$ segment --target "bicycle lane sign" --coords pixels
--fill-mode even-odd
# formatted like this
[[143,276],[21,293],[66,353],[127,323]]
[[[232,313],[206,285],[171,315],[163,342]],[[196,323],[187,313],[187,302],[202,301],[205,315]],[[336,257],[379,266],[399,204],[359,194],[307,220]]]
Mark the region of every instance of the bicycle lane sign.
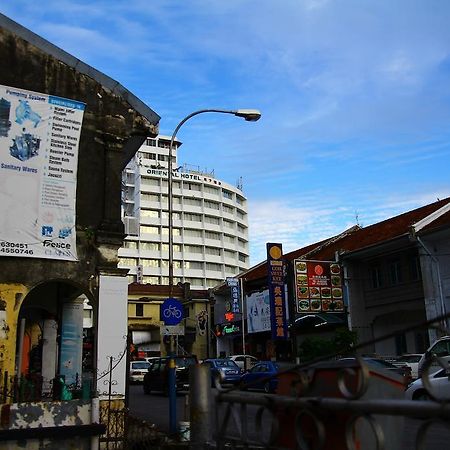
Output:
[[183,318],[183,307],[180,301],[173,298],[167,298],[161,306],[160,315],[161,319],[163,320],[165,325],[176,325],[180,323]]

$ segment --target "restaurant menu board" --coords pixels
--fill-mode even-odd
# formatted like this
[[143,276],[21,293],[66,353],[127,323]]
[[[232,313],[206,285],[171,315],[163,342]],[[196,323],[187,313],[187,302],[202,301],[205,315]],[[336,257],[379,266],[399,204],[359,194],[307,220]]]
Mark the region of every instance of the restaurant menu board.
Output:
[[317,261],[295,260],[295,279],[296,301],[296,309],[298,313],[319,312],[344,312],[342,273],[341,267],[338,263],[332,262]]

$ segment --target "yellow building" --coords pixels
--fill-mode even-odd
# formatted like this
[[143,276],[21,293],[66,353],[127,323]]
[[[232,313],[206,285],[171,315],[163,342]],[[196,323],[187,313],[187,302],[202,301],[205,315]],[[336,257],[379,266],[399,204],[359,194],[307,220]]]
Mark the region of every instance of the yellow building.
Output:
[[[169,296],[169,286],[151,285],[134,283],[129,285],[128,292],[128,329],[132,345],[132,357],[154,356],[167,355],[170,349],[169,337],[164,335],[163,322],[160,315],[160,307]],[[210,306],[207,290],[191,290],[188,283],[184,283],[173,288],[173,296],[183,304],[184,310],[183,318],[180,324],[184,329],[184,333],[173,337],[177,354],[195,354],[200,360],[212,355],[210,342]]]

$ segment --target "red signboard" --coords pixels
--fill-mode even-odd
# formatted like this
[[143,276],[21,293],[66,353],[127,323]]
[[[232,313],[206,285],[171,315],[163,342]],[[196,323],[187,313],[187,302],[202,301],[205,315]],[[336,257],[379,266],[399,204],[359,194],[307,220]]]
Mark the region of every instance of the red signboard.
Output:
[[340,265],[334,262],[295,260],[295,279],[296,301],[296,309],[298,313],[319,312],[344,312],[342,271]]

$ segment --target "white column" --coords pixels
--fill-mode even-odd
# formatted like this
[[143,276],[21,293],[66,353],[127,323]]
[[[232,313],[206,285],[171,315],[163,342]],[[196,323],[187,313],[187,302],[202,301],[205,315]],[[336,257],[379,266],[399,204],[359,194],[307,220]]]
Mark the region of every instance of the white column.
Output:
[[55,378],[57,367],[57,322],[53,319],[48,319],[44,321],[43,332],[42,364],[42,371],[43,383],[42,385],[43,393],[47,393],[51,391],[51,381]]
[[59,371],[61,375],[65,375],[65,385],[74,385],[78,380],[78,384],[81,385],[82,369],[82,356],[83,334],[83,298],[77,298],[77,299],[64,301],[63,305],[61,327],[61,342],[59,351],[60,355]]
[[109,371],[110,358],[113,357],[113,371],[111,375],[111,379],[114,384],[112,387],[112,393],[125,396],[126,356],[126,350],[128,290],[127,278],[123,277],[104,275],[99,275],[99,282],[98,334],[97,341],[97,366],[98,370],[97,379],[97,389],[102,393],[108,393],[110,376]]

